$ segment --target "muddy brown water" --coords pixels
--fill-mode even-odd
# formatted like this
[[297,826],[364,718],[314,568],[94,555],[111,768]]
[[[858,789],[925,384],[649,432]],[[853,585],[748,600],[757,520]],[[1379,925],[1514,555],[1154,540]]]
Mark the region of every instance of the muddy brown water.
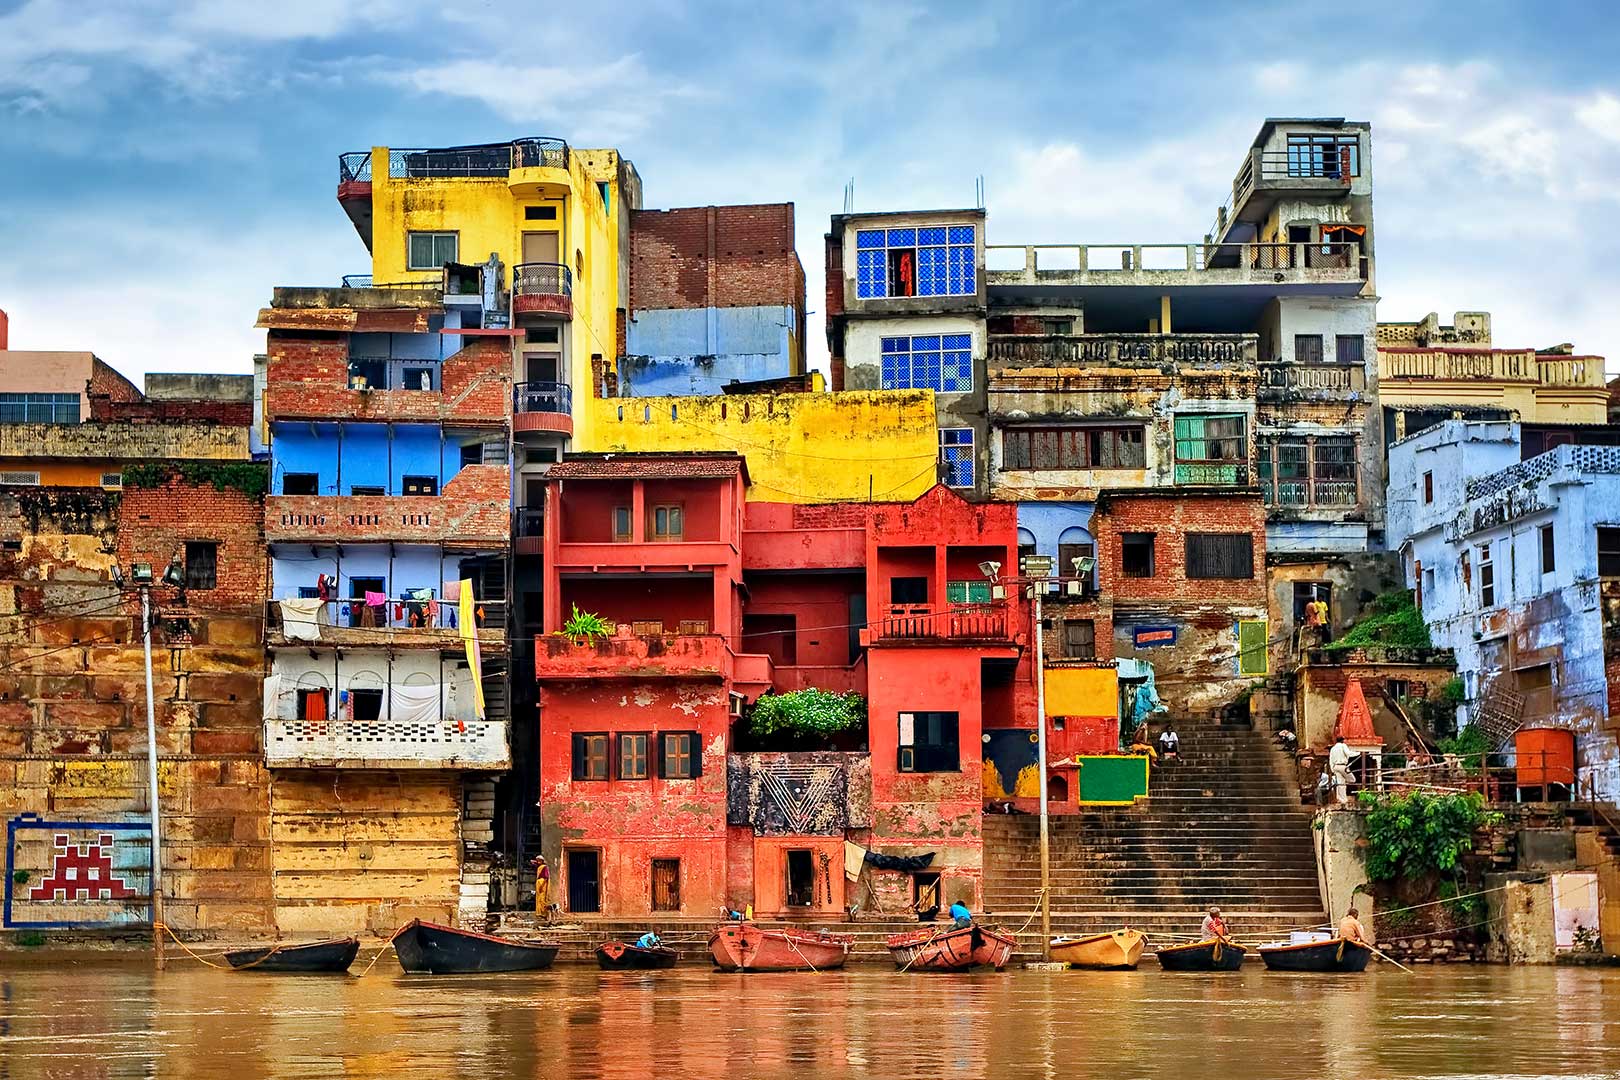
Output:
[[1224,1080],[1468,1077],[1496,1078],[1620,1076],[1620,969],[1432,967],[1408,976],[1384,965],[1361,976],[1287,976],[1250,968],[1229,976],[1164,975],[1148,960],[1137,973],[1015,971],[966,975],[899,974],[876,966],[822,974],[725,975],[694,966],[663,973],[604,973],[577,967],[502,977],[404,977],[386,960],[364,978],[229,973],[176,965],[161,976],[140,964],[99,959],[18,964],[0,954],[0,1078],[167,1077],[498,1077],[981,1077],[1106,1078],[1164,1076]]

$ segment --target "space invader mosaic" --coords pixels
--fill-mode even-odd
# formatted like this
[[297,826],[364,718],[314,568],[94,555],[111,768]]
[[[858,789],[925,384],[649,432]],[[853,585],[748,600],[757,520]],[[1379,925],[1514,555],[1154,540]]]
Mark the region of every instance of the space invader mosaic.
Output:
[[144,924],[150,920],[150,828],[146,821],[63,822],[46,820],[26,813],[7,822],[4,925],[9,927],[72,928],[114,927]]

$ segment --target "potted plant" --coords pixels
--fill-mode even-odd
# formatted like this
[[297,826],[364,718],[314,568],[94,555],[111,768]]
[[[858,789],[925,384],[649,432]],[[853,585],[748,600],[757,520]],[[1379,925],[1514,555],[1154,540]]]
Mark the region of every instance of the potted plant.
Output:
[[581,611],[576,604],[571,604],[571,614],[558,634],[570,639],[575,645],[583,645],[610,637],[613,632],[613,626],[596,613]]

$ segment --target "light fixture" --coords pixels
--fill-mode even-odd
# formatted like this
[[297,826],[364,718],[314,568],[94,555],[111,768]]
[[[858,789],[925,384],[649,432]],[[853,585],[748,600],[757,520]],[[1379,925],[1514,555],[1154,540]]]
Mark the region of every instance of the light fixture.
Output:
[[1092,571],[1095,565],[1095,558],[1092,556],[1081,556],[1075,558],[1073,561],[1076,573],[1081,575],[1088,574]]
[[111,582],[117,586],[122,587],[123,583],[123,574],[121,568],[115,563],[111,566],[110,573]]
[[164,583],[177,588],[184,587],[184,575],[180,559],[176,556],[172,559],[163,576]]
[[993,581],[998,577],[1002,563],[991,560],[979,562],[978,568],[983,575]]
[[153,582],[153,571],[151,563],[132,563],[131,572],[131,578],[134,583],[148,585]]

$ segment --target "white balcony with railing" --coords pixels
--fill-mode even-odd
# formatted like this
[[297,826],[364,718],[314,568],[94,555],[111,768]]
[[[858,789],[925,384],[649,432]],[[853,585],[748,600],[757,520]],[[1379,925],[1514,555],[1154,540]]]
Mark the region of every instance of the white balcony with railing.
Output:
[[507,723],[499,720],[458,720],[446,719],[357,721],[342,719],[265,719],[265,762],[269,767],[403,768],[505,770],[510,764]]
[[986,279],[989,286],[1068,286],[1129,285],[1163,287],[1182,285],[1286,284],[1309,285],[1335,292],[1359,292],[1368,268],[1358,243],[1197,243],[1179,244],[986,245]]

